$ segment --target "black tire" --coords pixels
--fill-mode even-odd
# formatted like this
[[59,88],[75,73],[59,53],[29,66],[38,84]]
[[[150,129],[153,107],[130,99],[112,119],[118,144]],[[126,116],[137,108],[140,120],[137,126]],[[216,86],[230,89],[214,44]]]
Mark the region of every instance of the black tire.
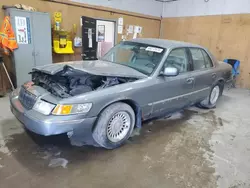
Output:
[[[96,123],[95,127],[93,131],[93,137],[96,142],[102,147],[106,148],[107,149],[114,149],[122,145],[130,136],[134,128],[135,124],[135,114],[133,109],[128,105],[124,103],[120,102],[112,104],[104,109],[100,114]],[[108,138],[107,131],[108,124],[113,116],[120,112],[126,112],[129,116],[131,121],[129,129],[127,133],[123,139],[117,142],[113,142]]]
[[[219,98],[222,94],[223,93],[224,85],[223,83],[218,83],[214,85],[211,89],[209,94],[207,98],[200,102],[197,106],[201,108],[210,109],[215,108],[216,106],[216,104]],[[212,103],[211,102],[211,95],[214,88],[215,88],[218,87],[219,89],[219,94],[217,99],[216,102]]]

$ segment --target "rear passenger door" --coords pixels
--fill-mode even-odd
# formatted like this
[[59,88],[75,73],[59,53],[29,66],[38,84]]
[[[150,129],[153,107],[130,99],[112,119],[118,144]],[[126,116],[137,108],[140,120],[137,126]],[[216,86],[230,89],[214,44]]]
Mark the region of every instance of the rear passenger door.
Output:
[[198,48],[189,48],[190,54],[192,58],[192,65],[193,69],[192,74],[195,79],[194,90],[194,98],[195,102],[196,102],[208,96],[212,85],[216,79],[216,75],[213,70],[213,65],[212,61],[210,57],[204,49]]

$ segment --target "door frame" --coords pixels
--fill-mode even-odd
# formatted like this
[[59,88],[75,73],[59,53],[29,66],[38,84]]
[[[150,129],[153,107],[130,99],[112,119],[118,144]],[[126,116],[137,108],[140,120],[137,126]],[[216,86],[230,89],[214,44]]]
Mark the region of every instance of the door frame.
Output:
[[101,21],[114,22],[114,47],[117,43],[117,34],[118,36],[117,29],[117,20],[116,19],[112,19],[98,18],[93,18],[97,20],[97,21],[100,20]]

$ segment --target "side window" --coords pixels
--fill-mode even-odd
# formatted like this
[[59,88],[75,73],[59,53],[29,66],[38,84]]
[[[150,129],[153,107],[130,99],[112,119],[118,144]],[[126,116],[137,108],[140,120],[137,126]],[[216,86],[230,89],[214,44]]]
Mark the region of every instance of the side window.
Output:
[[204,57],[205,61],[206,68],[214,67],[213,66],[213,64],[211,58],[208,56],[207,51],[206,53],[203,49],[202,52],[202,53]]
[[192,56],[193,62],[193,66],[194,70],[200,70],[206,68],[206,65],[203,54],[202,53],[201,49],[197,48],[190,48],[190,51]]
[[185,48],[181,48],[179,49],[175,49],[171,51],[166,60],[164,64],[164,68],[169,67],[173,67],[178,69],[180,73],[185,72],[189,71],[188,70],[188,58]]

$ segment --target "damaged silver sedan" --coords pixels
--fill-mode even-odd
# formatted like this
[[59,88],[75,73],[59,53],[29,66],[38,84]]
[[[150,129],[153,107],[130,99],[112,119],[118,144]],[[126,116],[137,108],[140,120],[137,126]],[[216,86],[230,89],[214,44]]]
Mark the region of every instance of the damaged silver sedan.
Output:
[[136,40],[122,42],[109,51],[104,57],[96,61],[84,61],[55,64],[34,68],[32,72],[32,81],[26,83],[20,88],[11,93],[10,97],[11,109],[16,118],[20,120],[28,130],[41,135],[47,136],[67,133],[72,143],[79,145],[92,145],[111,149],[119,147],[128,139],[135,128],[140,128],[142,121],[166,115],[195,104],[205,108],[213,108],[223,91],[225,84],[231,80],[231,67],[225,63],[219,62],[205,49],[199,46],[182,42],[154,39],[134,39]]

